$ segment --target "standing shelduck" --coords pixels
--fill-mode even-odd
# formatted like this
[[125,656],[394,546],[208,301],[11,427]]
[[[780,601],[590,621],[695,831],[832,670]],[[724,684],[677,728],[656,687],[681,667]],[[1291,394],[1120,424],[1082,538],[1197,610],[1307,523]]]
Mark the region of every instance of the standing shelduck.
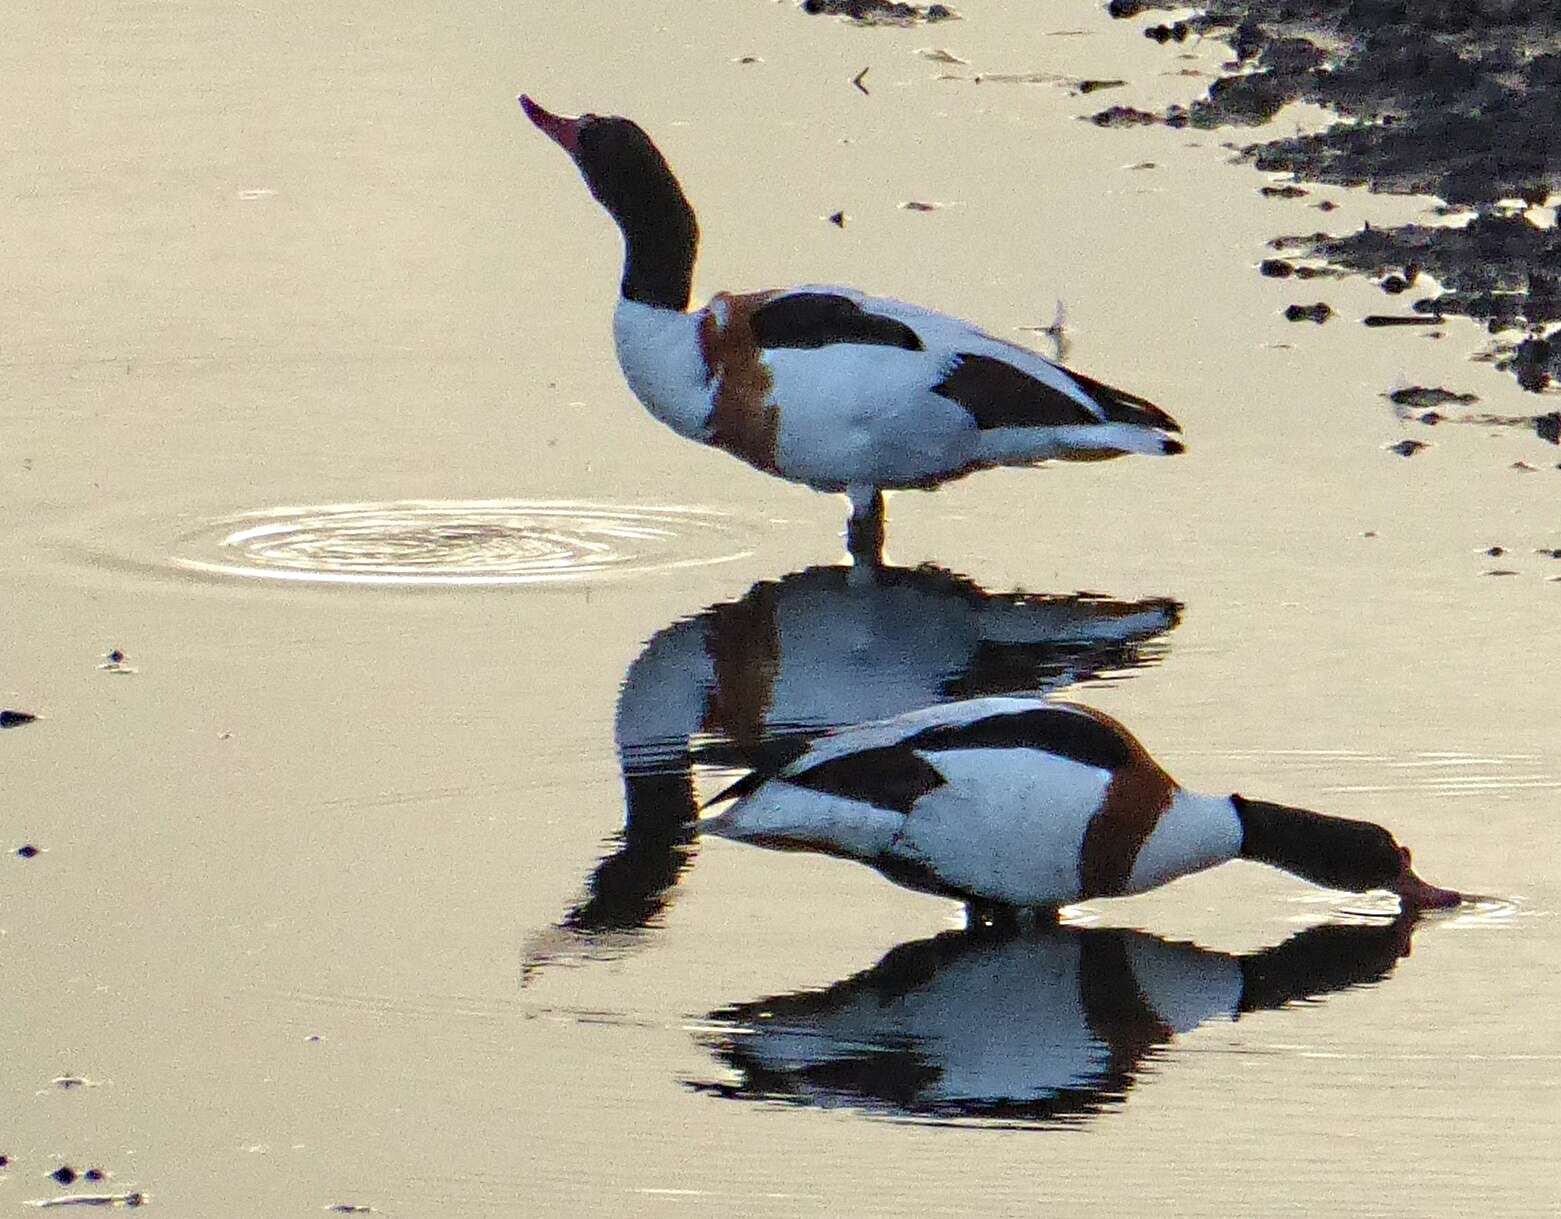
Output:
[[928,489],[978,470],[1056,460],[1090,461],[1137,453],[1167,455],[1183,451],[1174,419],[1142,397],[1104,385],[944,314],[844,287],[820,285],[739,294],[719,293],[702,309],[688,309],[699,232],[693,211],[660,151],[638,125],[620,116],[554,116],[524,95],[518,99],[531,121],[572,156],[592,193],[617,222],[625,242],[624,272],[613,324],[617,355],[628,385],[652,414],[681,435],[725,450],[767,473],[850,498],[848,544],[853,557],[876,563],[882,549],[884,489]]
[[820,739],[793,761],[768,773],[754,771],[710,802],[738,799],[729,810],[701,822],[700,832],[781,849],[808,850],[860,860],[906,887],[963,899],[977,918],[1006,917],[1019,910],[1049,911],[1078,900],[1138,893],[1237,857],[1266,863],[1332,889],[1394,891],[1405,909],[1453,906],[1465,899],[1457,892],[1432,886],[1414,875],[1409,853],[1381,826],[1242,797],[1199,794],[1180,788],[1122,725],[1094,709],[1031,697],[997,697],[952,703],[854,727]]

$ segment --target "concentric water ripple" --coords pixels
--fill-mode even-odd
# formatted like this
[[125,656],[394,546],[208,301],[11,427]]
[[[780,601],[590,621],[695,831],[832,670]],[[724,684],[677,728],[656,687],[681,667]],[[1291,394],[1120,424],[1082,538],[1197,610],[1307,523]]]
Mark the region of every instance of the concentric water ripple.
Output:
[[575,580],[611,573],[635,573],[724,562],[748,554],[748,541],[739,525],[717,512],[681,507],[613,506],[565,502],[497,500],[489,501],[410,501],[289,507],[224,517],[181,539],[172,561],[180,569],[218,576],[306,582],[416,586],[508,585]]

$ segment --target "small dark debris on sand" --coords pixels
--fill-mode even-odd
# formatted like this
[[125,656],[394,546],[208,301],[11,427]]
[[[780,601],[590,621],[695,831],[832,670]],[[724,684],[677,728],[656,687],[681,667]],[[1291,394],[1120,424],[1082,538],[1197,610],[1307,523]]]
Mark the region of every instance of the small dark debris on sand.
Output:
[[30,842],[17,848],[14,853],[19,857],[25,859],[32,859],[42,852],[40,848]]
[[1426,442],[1410,439],[1405,439],[1387,447],[1388,451],[1405,458],[1410,457],[1427,447]]
[[1159,115],[1127,106],[1117,105],[1088,116],[1089,121],[1100,127],[1125,127],[1155,125],[1162,121]]
[[1273,278],[1285,278],[1294,277],[1302,280],[1335,277],[1340,273],[1331,268],[1299,265],[1284,259],[1265,259],[1260,262],[1258,270],[1263,276]]
[[1125,87],[1126,81],[1118,79],[1084,79],[1078,81],[1075,87],[1080,94],[1088,94],[1103,90]]
[[847,219],[846,214],[842,211],[837,211],[827,217],[828,222],[841,229],[845,228]]
[[1417,409],[1427,409],[1452,404],[1467,405],[1479,402],[1478,395],[1471,393],[1460,393],[1440,387],[1411,386],[1392,391],[1387,396],[1394,405]]
[[1506,554],[1506,549],[1499,545],[1493,545],[1485,550],[1484,554],[1489,557],[1500,557]]
[[98,665],[98,670],[121,674],[133,674],[137,671],[127,663],[127,657],[124,651],[116,647],[105,654],[103,662]]
[[10,1162],[9,1156],[4,1154],[0,1154],[0,1170],[8,1166]]
[[118,1194],[83,1194],[63,1195],[53,1198],[42,1200],[34,1204],[40,1208],[49,1208],[69,1206],[116,1207],[136,1208],[145,1204],[148,1198],[141,1190]]
[[1311,321],[1317,324],[1323,324],[1333,316],[1333,309],[1324,302],[1318,302],[1310,305],[1292,304],[1286,307],[1284,314],[1286,319],[1293,322],[1304,321]]
[[328,1208],[330,1213],[362,1215],[374,1213],[374,1209],[370,1205],[347,1203],[336,1203]]
[[0,729],[16,727],[35,722],[38,717],[34,714],[28,712],[11,709],[2,709],[0,713]]
[[1412,327],[1425,326],[1439,326],[1445,322],[1445,318],[1439,314],[1429,315],[1368,315],[1361,319],[1363,325],[1372,328]]
[[929,23],[957,19],[959,15],[946,4],[934,3],[925,6],[891,0],[804,0],[800,6],[804,13],[843,17],[862,25],[879,25],[910,26],[921,22]]
[[1310,192],[1305,189],[1292,185],[1262,186],[1259,190],[1260,195],[1268,198],[1291,199],[1308,196]]
[[1561,412],[1551,412],[1537,416],[1534,421],[1536,433],[1541,439],[1553,444],[1561,444]]

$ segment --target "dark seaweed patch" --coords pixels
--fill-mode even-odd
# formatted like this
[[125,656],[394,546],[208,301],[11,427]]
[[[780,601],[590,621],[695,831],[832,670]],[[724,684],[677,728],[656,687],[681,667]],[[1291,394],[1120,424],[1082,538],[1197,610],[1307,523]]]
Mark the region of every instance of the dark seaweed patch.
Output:
[[800,6],[804,13],[845,17],[859,24],[908,26],[923,22],[931,23],[958,18],[958,14],[947,5],[936,3],[924,6],[892,0],[804,0]]
[[1418,409],[1427,409],[1451,404],[1466,405],[1478,402],[1480,397],[1472,393],[1461,393],[1439,387],[1411,386],[1392,391],[1387,395],[1390,401],[1395,405]]
[[[1403,292],[1423,267],[1442,285],[1441,294],[1415,305],[1421,314],[1469,316],[1495,330],[1527,330],[1526,340],[1494,353],[1525,389],[1539,391],[1561,375],[1561,364],[1545,337],[1561,320],[1561,232],[1535,227],[1502,201],[1540,205],[1561,188],[1561,130],[1555,120],[1555,98],[1561,94],[1561,7],[1500,0],[1223,0],[1184,22],[1191,32],[1227,40],[1235,56],[1226,73],[1189,107],[1171,107],[1157,118],[1168,125],[1204,128],[1265,123],[1290,102],[1307,101],[1330,108],[1344,119],[1320,132],[1252,143],[1240,152],[1259,169],[1310,181],[1431,195],[1477,214],[1466,228],[1411,226],[1293,239],[1292,249],[1380,279],[1385,292]],[[1113,17],[1181,7],[1172,0],[1111,0]],[[1093,118],[1102,126],[1125,125],[1104,111]],[[1144,32],[1164,42],[1163,25]]]
[[1318,302],[1310,305],[1290,304],[1284,311],[1285,318],[1290,321],[1310,321],[1320,325],[1329,320],[1333,314],[1332,308],[1324,302]]

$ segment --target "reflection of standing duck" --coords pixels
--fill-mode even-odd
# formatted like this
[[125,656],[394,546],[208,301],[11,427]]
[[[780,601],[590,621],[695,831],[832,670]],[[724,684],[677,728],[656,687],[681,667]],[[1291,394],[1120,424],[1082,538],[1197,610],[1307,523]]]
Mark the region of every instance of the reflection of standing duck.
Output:
[[854,1107],[902,1115],[1046,1122],[1084,1118],[1125,1099],[1144,1060],[1158,1048],[1210,1019],[1231,1018],[1386,978],[1409,947],[1414,919],[1403,916],[1391,924],[1325,925],[1303,930],[1276,947],[1238,957],[1133,931],[1044,925],[1005,937],[977,931],[952,932],[897,947],[872,968],[826,988],[766,998],[711,1013],[717,1031],[704,1035],[718,1059],[738,1074],[736,1082],[695,1083],[697,1089],[733,1098]]
[[827,565],[756,583],[740,600],[719,603],[660,632],[649,641],[624,678],[615,728],[625,770],[654,769],[658,758],[678,760],[693,742],[702,760],[753,763],[757,756],[775,756],[772,744],[961,697],[1047,689],[1151,662],[1142,645],[1178,624],[1181,606],[1170,598],[1121,601],[1091,594],[1047,595],[987,592],[971,580],[934,567],[878,568],[869,581],[854,580],[850,567]]
[[563,928],[574,935],[602,937],[641,929],[658,916],[692,851],[697,810],[692,768],[699,762],[746,765],[796,756],[807,738],[839,724],[891,714],[970,693],[1047,688],[1152,662],[1146,643],[1176,625],[1181,606],[1166,597],[1126,602],[1093,595],[1057,596],[988,593],[967,579],[935,568],[877,568],[869,581],[853,580],[848,566],[813,568],[754,585],[740,600],[718,604],[662,630],[649,641],[626,673],[617,709],[616,732],[626,796],[625,827],[616,849],[598,865],[588,882],[588,896],[565,916]]
[[698,233],[694,213],[662,155],[641,128],[621,116],[555,116],[524,96],[520,103],[533,123],[571,155],[589,188],[624,233],[625,265],[613,326],[619,363],[632,390],[654,416],[684,436],[725,450],[762,471],[850,498],[849,543],[853,555],[876,562],[883,542],[883,489],[929,489],[978,470],[1054,459],[1089,462],[1128,454],[1180,454],[1177,422],[1151,402],[1070,371],[947,315],[847,288],[817,285],[736,295],[721,292],[702,309],[688,312]]
[[1162,770],[1123,726],[1094,709],[1033,698],[970,699],[851,728],[816,742],[788,764],[752,772],[713,800],[738,799],[731,809],[702,823],[701,831],[779,849],[809,850],[860,860],[908,887],[961,898],[974,907],[992,907],[1001,918],[1020,909],[1050,909],[1080,899],[1138,893],[1236,857],[1267,863],[1327,887],[1356,891],[1388,889],[1408,908],[1458,905],[1462,895],[1424,883],[1412,870],[1409,853],[1381,826],[1242,797],[1204,795],[1183,789]]

